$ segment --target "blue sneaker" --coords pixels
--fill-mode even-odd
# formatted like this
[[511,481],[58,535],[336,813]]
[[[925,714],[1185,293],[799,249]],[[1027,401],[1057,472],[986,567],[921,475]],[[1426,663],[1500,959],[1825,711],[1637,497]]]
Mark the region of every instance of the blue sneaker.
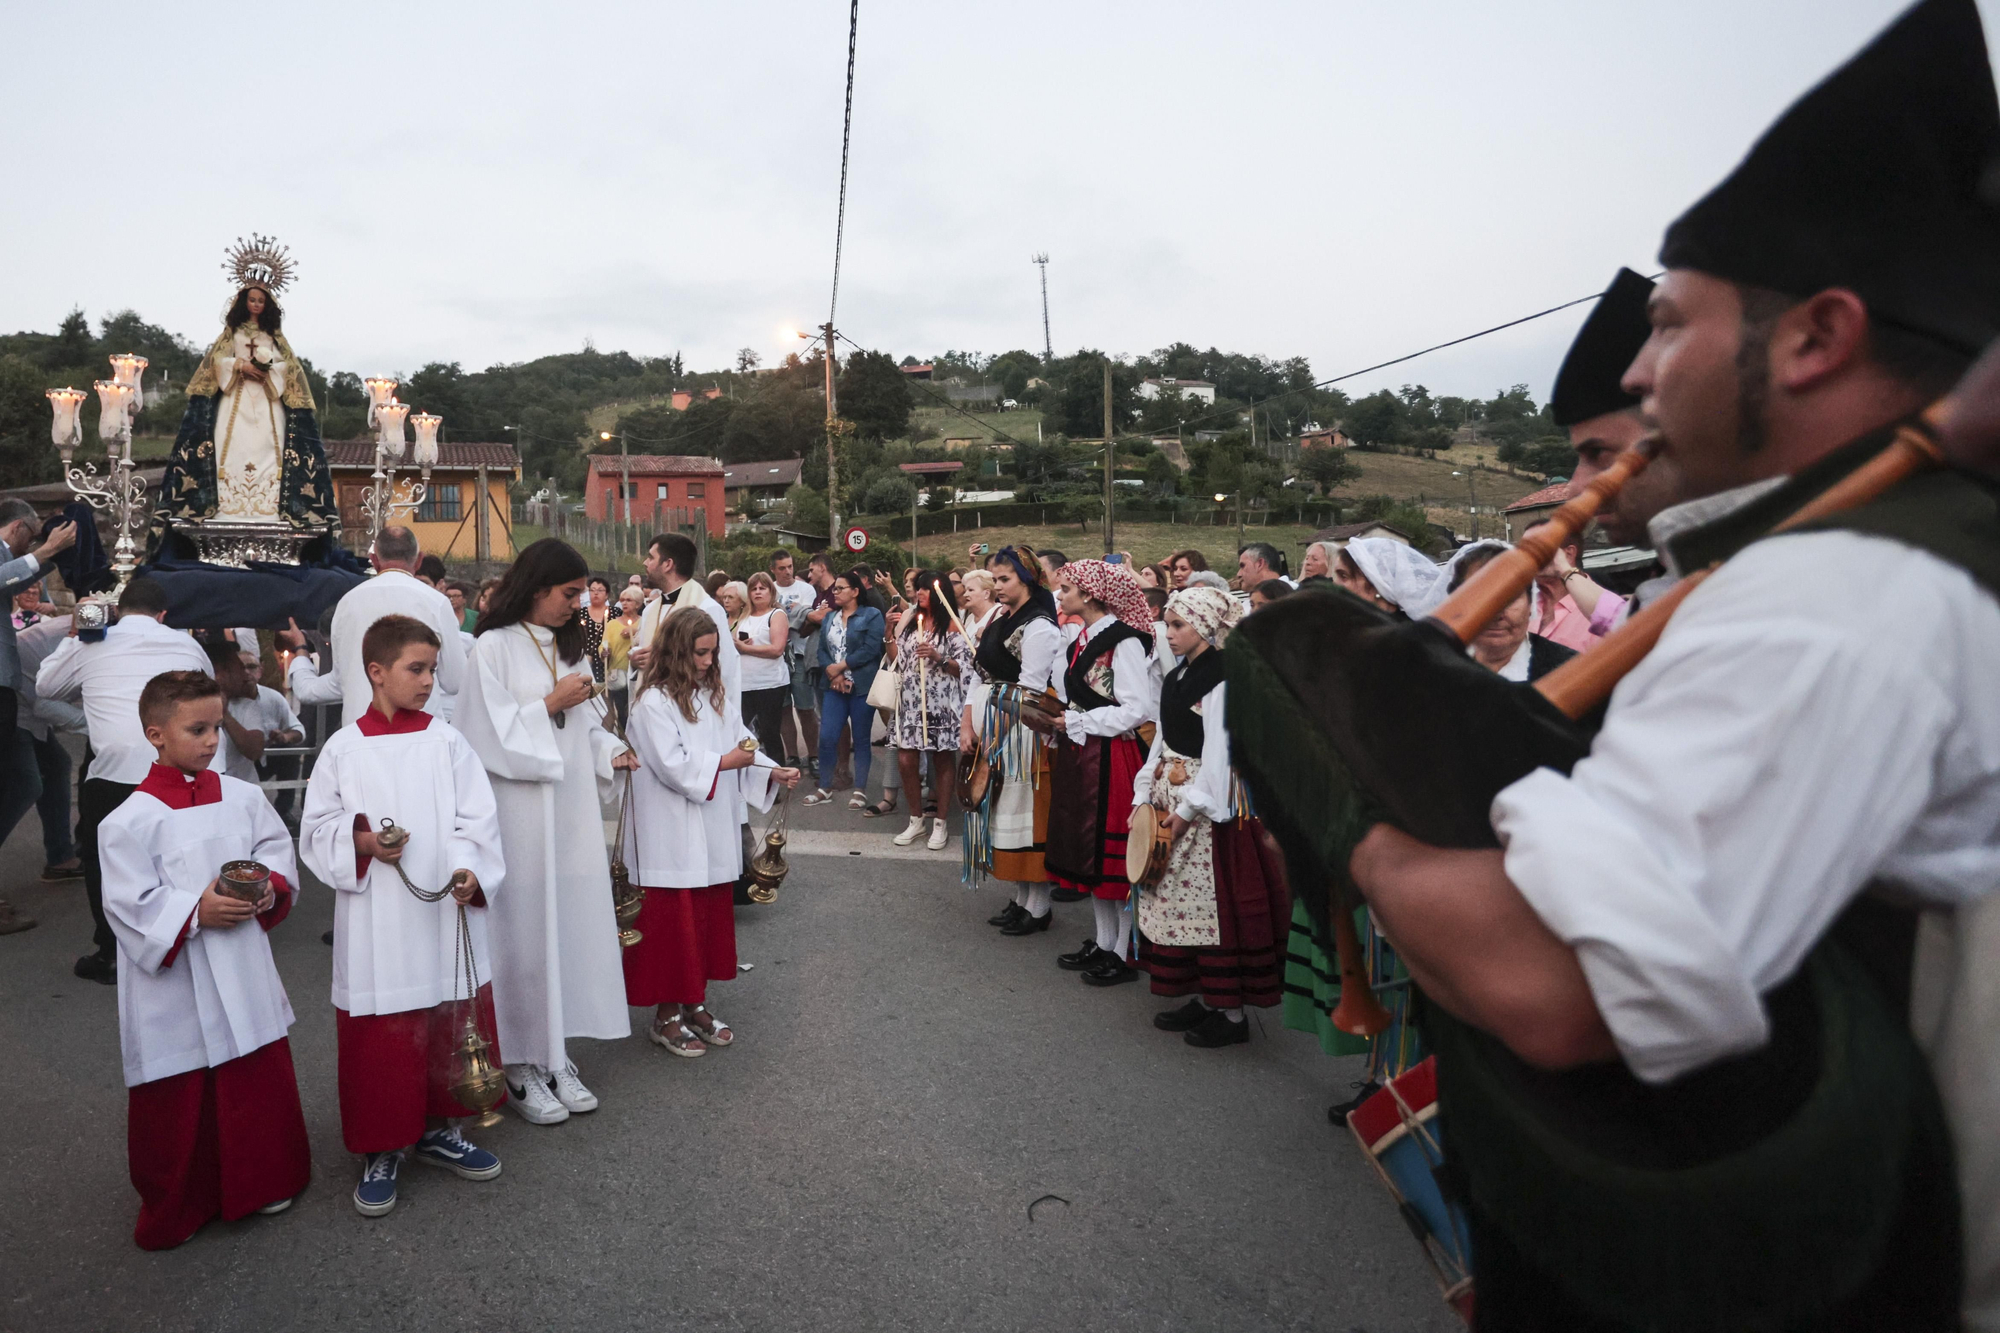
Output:
[[467,1141],[455,1127],[427,1131],[415,1146],[415,1157],[417,1161],[451,1170],[461,1178],[478,1181],[490,1180],[501,1173],[501,1164],[496,1155]]
[[397,1198],[397,1176],[404,1154],[401,1150],[367,1154],[361,1177],[353,1196],[354,1205],[360,1214],[367,1217],[378,1217],[386,1214],[394,1208]]

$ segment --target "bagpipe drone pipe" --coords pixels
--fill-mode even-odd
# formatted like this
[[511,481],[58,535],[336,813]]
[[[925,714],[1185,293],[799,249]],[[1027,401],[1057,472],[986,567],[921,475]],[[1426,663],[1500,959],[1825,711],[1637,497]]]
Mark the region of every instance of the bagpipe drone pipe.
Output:
[[[1574,1308],[1622,1327],[1705,1329],[1715,1310],[1733,1311],[1731,1327],[1787,1327],[1834,1307],[1883,1264],[1903,1258],[1908,1235],[1955,1257],[1957,1221],[1947,1133],[1928,1073],[1903,1021],[1854,958],[1828,940],[1791,979],[1764,997],[1773,1035],[1765,1047],[1660,1085],[1642,1083],[1616,1060],[1557,1072],[1529,1066],[1495,1038],[1426,1002],[1417,1007],[1436,1065],[1449,1180],[1472,1211],[1482,1272],[1502,1249],[1536,1275],[1558,1273]],[[1347,871],[1353,849],[1377,820],[1440,848],[1496,848],[1488,811],[1499,791],[1541,766],[1566,773],[1589,752],[1596,713],[1708,571],[1697,571],[1591,649],[1532,685],[1509,682],[1468,658],[1464,645],[1530,584],[1539,569],[1651,455],[1645,447],[1628,452],[1517,547],[1486,564],[1432,616],[1417,622],[1387,615],[1340,589],[1284,599],[1244,619],[1226,643],[1230,753],[1318,931],[1340,946],[1346,1031],[1371,1031],[1366,979],[1351,940],[1359,894]],[[1943,404],[1885,434],[1886,444],[1769,530],[1831,521],[1946,463],[1984,473],[1979,460],[1946,457],[1935,436]],[[1955,1271],[1932,1274],[1931,1295],[1955,1291]],[[1905,1227],[1914,1207],[1940,1219],[1930,1229]]]

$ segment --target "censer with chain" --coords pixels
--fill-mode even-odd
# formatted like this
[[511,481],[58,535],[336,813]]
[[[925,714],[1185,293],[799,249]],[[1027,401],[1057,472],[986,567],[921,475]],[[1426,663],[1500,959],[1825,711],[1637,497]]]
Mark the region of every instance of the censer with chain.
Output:
[[632,884],[625,856],[631,801],[632,770],[623,770],[623,787],[615,843],[610,862],[610,869],[616,922],[619,928],[619,942],[622,948],[630,948],[640,942],[644,936],[635,927],[644,905],[644,887]]
[[780,787],[773,810],[765,831],[762,849],[753,857],[749,868],[753,881],[746,894],[752,902],[762,905],[774,903],[779,888],[788,874],[788,866],[783,853],[786,842],[787,789]]
[[[455,1049],[453,1077],[448,1089],[460,1105],[477,1109],[476,1127],[497,1125],[501,1118],[496,1109],[504,1093],[504,1075],[491,1059],[492,1044],[479,1029],[476,966],[465,905],[457,904],[457,935],[453,989],[455,997],[458,977],[462,969],[466,986],[462,1025]],[[399,861],[390,863],[407,889],[420,901],[437,904],[467,881],[468,871],[455,871],[448,885],[436,890],[422,889],[409,879]],[[410,834],[385,816],[376,835],[379,845],[392,850],[406,844]]]

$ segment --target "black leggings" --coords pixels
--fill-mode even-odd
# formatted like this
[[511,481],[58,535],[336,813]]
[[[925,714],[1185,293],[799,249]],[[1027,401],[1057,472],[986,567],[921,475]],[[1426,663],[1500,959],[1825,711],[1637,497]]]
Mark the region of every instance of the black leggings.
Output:
[[789,684],[770,688],[744,691],[740,697],[744,720],[757,738],[764,752],[775,760],[782,760],[786,754],[783,736],[783,715],[792,695]]

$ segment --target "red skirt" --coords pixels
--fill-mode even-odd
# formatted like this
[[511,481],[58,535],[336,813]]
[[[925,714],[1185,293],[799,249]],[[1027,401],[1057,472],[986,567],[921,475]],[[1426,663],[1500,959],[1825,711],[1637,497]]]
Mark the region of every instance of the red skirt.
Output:
[[1214,825],[1214,863],[1216,872],[1219,945],[1200,947],[1161,946],[1142,939],[1139,965],[1150,974],[1153,994],[1178,998],[1198,992],[1213,1007],[1275,1007],[1282,999],[1285,932],[1289,932],[1290,896],[1280,853],[1266,841],[1255,819]]
[[128,1155],[131,1178],[142,1199],[134,1239],[142,1249],[155,1250],[178,1246],[216,1215],[232,1221],[302,1192],[310,1179],[310,1152],[288,1039],[281,1038],[236,1059],[128,1088]]
[[[466,1002],[459,999],[428,1008],[381,1015],[352,1015],[336,1008],[338,1091],[344,1142],[350,1152],[365,1154],[409,1148],[423,1135],[429,1118],[470,1117],[481,1112],[458,1102],[450,1091]],[[477,1023],[491,1046],[486,1055],[497,1069],[502,1065],[490,982],[477,992]]]
[[1051,774],[1051,820],[1045,861],[1050,882],[1107,900],[1126,901],[1132,890],[1126,874],[1125,857],[1135,778],[1146,757],[1134,737],[1126,735],[1113,738],[1089,738],[1081,746],[1059,736]]
[[642,935],[640,942],[622,951],[628,1005],[653,1006],[662,1004],[703,1005],[708,982],[732,979],[738,972],[731,882],[700,888],[644,888],[644,905],[633,927]]

